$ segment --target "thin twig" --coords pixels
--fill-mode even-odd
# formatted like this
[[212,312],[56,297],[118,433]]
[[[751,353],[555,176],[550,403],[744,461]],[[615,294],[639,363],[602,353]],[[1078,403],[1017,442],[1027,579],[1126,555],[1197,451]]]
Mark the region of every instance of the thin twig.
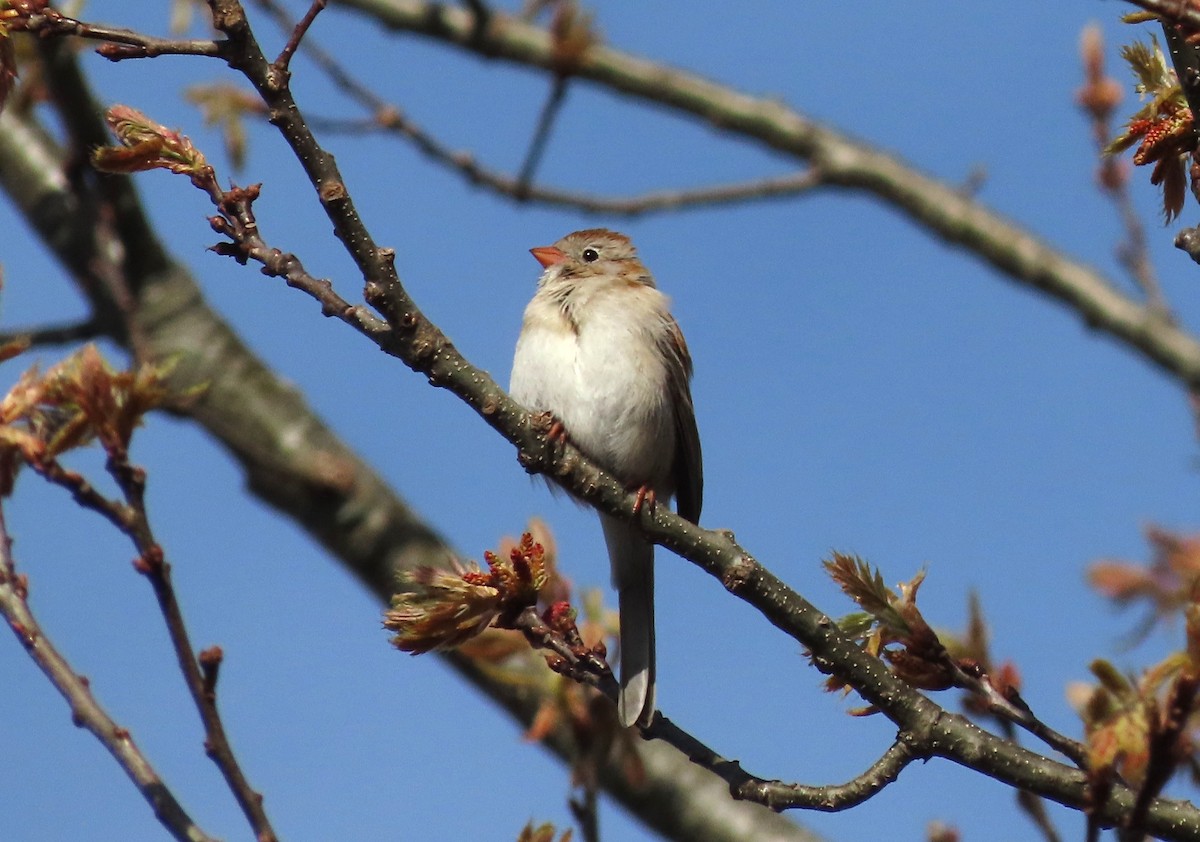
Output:
[[304,16],[295,26],[286,44],[273,64],[277,73],[285,74],[289,72],[290,62],[305,35],[317,16],[327,6],[327,0],[313,0],[308,10]]
[[112,500],[99,493],[82,475],[65,469],[53,458],[30,465],[40,474],[53,483],[67,489],[79,504],[102,515],[131,539],[139,553],[134,568],[146,577],[151,584],[166,624],[179,666],[205,729],[205,750],[217,766],[260,842],[275,842],[277,838],[263,809],[261,796],[251,788],[234,754],[215,703],[215,675],[210,681],[198,663],[172,582],[170,565],[155,538],[145,508],[145,472],[131,464],[123,453],[110,451],[106,467],[125,497],[123,502]]
[[534,134],[525,158],[516,178],[516,191],[514,195],[520,198],[527,198],[531,184],[544,153],[555,118],[560,112],[565,99],[570,77],[559,73],[553,79],[550,90],[539,116]]
[[546,624],[533,608],[529,607],[499,627],[519,630],[535,648],[551,650],[556,656],[548,662],[553,670],[578,682],[594,688],[616,704],[619,694],[619,686],[607,663],[593,651],[582,645],[581,641],[570,642]]
[[53,645],[33,615],[28,602],[28,581],[24,575],[17,573],[11,551],[11,540],[0,508],[0,613],[29,655],[70,706],[72,722],[92,733],[118,763],[149,803],[160,823],[180,842],[216,842],[213,838],[199,827],[184,809],[144,755],[140,752],[127,729],[118,725],[95,699],[88,680],[72,667]]
[[845,810],[862,803],[896,780],[903,769],[920,756],[904,738],[896,740],[881,757],[859,776],[844,784],[821,786],[811,786],[773,781],[759,781],[743,784],[735,794],[755,801],[777,811],[797,807],[828,812]]
[[[467,181],[513,199],[588,212],[633,217],[645,214],[716,206],[774,198],[792,197],[808,192],[823,182],[816,166],[799,173],[685,190],[662,190],[629,197],[611,197],[532,184],[531,160],[536,167],[532,146],[521,175],[514,177],[480,164],[473,155],[448,147],[410,119],[395,105],[386,101],[344,68],[334,55],[309,38],[301,45],[306,54],[342,92],[372,114],[371,118],[356,120],[312,118],[309,123],[326,130],[355,133],[371,130],[393,133],[409,140],[430,160],[457,173]],[[284,7],[275,0],[253,0],[256,4],[269,13],[281,29],[288,31],[294,26]],[[556,85],[539,121],[540,130],[545,128]]]
[[1120,97],[1111,92],[1121,90],[1120,84],[1107,75],[1102,36],[1098,27],[1090,27],[1085,30],[1081,47],[1086,81],[1078,96],[1079,104],[1090,119],[1093,139],[1099,158],[1098,180],[1103,193],[1111,200],[1121,220],[1125,233],[1125,241],[1117,247],[1117,256],[1145,297],[1148,307],[1164,319],[1171,319],[1171,313],[1157,279],[1141,217],[1136,208],[1129,187],[1129,176],[1125,163],[1106,151],[1113,136],[1112,121]]
[[6,20],[6,25],[17,31],[25,31],[44,36],[67,35],[104,42],[98,51],[102,56],[114,61],[131,58],[146,58],[164,55],[191,55],[217,57],[222,55],[222,45],[216,41],[200,39],[163,39],[130,30],[83,22],[64,15],[48,7],[38,13],[11,17]]
[[216,682],[207,678],[197,659],[172,582],[171,567],[153,533],[145,507],[145,472],[129,463],[123,453],[110,454],[106,467],[118,484],[134,517],[132,528],[127,532],[140,554],[136,569],[150,581],[163,616],[182,672],[205,729],[205,749],[217,766],[260,842],[275,842],[277,837],[265,812],[261,795],[252,789],[239,764],[229,741],[211,689]]
[[21,330],[0,331],[0,345],[15,341],[27,341],[31,347],[55,346],[75,343],[109,335],[111,330],[103,320],[94,316],[83,320],[54,325],[49,325]]
[[595,786],[590,784],[582,787],[578,797],[572,796],[567,803],[578,825],[583,842],[600,842],[598,800],[598,794]]
[[[1068,306],[1089,328],[1103,331],[1186,384],[1200,382],[1200,343],[1193,335],[1157,318],[1148,308],[1119,292],[1111,281],[1047,245],[1041,239],[949,185],[928,176],[875,147],[853,139],[775,100],[755,97],[691,73],[603,45],[590,46],[572,69],[573,77],[714,126],[730,136],[817,166],[826,185],[864,192],[905,215],[946,244],[962,248],[1025,287],[1044,293]],[[414,33],[495,59],[555,73],[556,59],[552,36],[545,30],[498,12],[481,45],[471,42],[471,14],[454,6],[417,0],[342,0],[343,7],[359,9],[390,29]],[[1177,12],[1193,23],[1200,20],[1200,10],[1182,10],[1179,0],[1137,0],[1139,5]]]
[[419,151],[435,162],[457,173],[470,183],[515,200],[586,212],[634,218],[646,214],[706,208],[770,199],[791,198],[807,193],[826,184],[819,167],[815,166],[797,173],[733,183],[681,190],[663,190],[623,197],[609,197],[552,187],[521,183],[520,179],[480,164],[473,155],[447,147],[397,110],[383,110],[373,119],[354,120],[314,118],[310,121],[314,127],[339,132],[383,131],[400,135],[412,141]]
[[1009,721],[1024,729],[1067,757],[1083,769],[1087,764],[1087,748],[1081,743],[1064,736],[1042,722],[1015,692],[1012,699],[997,691],[985,674],[974,674],[963,667],[957,660],[947,657],[945,663],[957,677],[956,685],[971,692],[994,715],[1003,720]]

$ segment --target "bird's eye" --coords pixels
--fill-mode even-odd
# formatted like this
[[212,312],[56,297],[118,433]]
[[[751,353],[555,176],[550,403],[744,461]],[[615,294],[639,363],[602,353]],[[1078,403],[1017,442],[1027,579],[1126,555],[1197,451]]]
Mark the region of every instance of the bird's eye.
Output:
[[599,253],[595,248],[589,247],[584,249],[581,255],[583,261],[590,263],[599,259]]

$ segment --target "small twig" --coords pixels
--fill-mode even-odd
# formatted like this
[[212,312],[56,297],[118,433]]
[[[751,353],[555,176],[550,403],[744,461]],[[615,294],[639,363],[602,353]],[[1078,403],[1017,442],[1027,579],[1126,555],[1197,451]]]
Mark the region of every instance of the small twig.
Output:
[[27,602],[28,584],[26,576],[17,573],[11,553],[11,541],[0,509],[0,613],[30,656],[70,706],[72,722],[92,733],[119,764],[153,809],[160,823],[180,842],[214,842],[213,838],[196,825],[134,742],[129,731],[116,723],[96,700],[87,679],[78,673],[55,648],[38,623]]
[[101,515],[123,533],[129,536],[135,514],[130,508],[108,498],[95,489],[93,485],[80,473],[65,468],[55,459],[44,459],[29,463],[32,469],[48,481],[68,491],[77,504]]
[[241,768],[231,747],[215,702],[215,673],[205,676],[198,663],[173,585],[170,566],[152,531],[145,507],[145,472],[129,463],[123,453],[110,453],[106,467],[124,493],[126,506],[133,512],[133,524],[127,532],[140,554],[134,567],[150,581],[164,619],[182,672],[205,729],[205,750],[217,766],[260,842],[274,842],[277,837],[263,808],[261,795],[252,789]]
[[[380,97],[346,70],[335,58],[310,38],[301,44],[304,51],[338,88],[374,116],[366,120],[323,120],[314,117],[310,122],[327,130],[350,132],[377,130],[396,134],[409,140],[430,160],[457,173],[470,183],[514,199],[590,212],[633,217],[644,214],[715,206],[773,198],[792,197],[809,191],[823,183],[822,175],[816,166],[800,173],[695,189],[655,191],[632,197],[608,197],[556,188],[535,186],[522,179],[483,166],[470,154],[455,150],[442,143],[404,115],[399,108]],[[285,10],[276,0],[254,0],[287,32],[294,25]]]
[[835,812],[851,808],[866,801],[898,778],[901,771],[919,757],[905,739],[899,737],[887,751],[864,772],[849,782],[837,785],[817,786],[758,780],[741,785],[735,792],[735,796],[755,801],[777,811],[796,807],[828,812]]
[[671,212],[777,198],[791,198],[825,185],[824,174],[815,166],[799,173],[685,190],[661,190],[628,197],[607,197],[589,193],[522,183],[519,179],[481,165],[471,154],[457,151],[445,146],[399,112],[393,109],[378,112],[374,121],[329,121],[313,120],[313,124],[340,131],[361,131],[367,127],[401,135],[412,141],[420,151],[432,160],[456,172],[470,183],[515,200],[594,213],[633,217],[652,213]]
[[291,60],[308,30],[317,16],[327,6],[327,0],[313,0],[308,10],[302,19],[295,25],[289,38],[283,49],[273,64],[273,69],[282,76],[288,73]]
[[1150,741],[1148,761],[1144,780],[1138,792],[1134,808],[1128,819],[1127,827],[1133,830],[1142,830],[1147,810],[1152,800],[1158,796],[1187,753],[1181,747],[1184,732],[1195,709],[1197,693],[1200,689],[1200,679],[1188,676],[1180,676],[1174,683],[1165,703],[1159,728]]
[[205,750],[218,767],[260,842],[274,842],[277,838],[263,809],[261,796],[251,788],[234,755],[215,703],[215,670],[206,676],[196,658],[171,579],[171,568],[153,534],[145,508],[145,474],[142,469],[129,463],[124,453],[112,449],[106,464],[107,469],[122,491],[124,502],[113,501],[101,494],[80,474],[65,469],[53,458],[31,464],[32,468],[51,482],[67,489],[79,504],[102,515],[132,540],[139,554],[133,565],[151,584],[166,624],[179,666],[205,729]]
[[109,335],[111,331],[104,320],[94,316],[83,320],[55,325],[49,325],[21,330],[0,331],[0,345],[19,340],[27,341],[31,347],[40,347],[70,344]]
[[580,795],[569,799],[568,804],[572,814],[578,824],[583,842],[600,842],[598,800],[596,787],[592,785],[587,785],[582,788]]
[[549,649],[554,655],[547,659],[552,670],[580,683],[593,687],[608,698],[615,704],[619,696],[619,686],[606,661],[579,641],[569,641],[545,623],[534,607],[527,607],[510,620],[501,624],[500,627],[514,629],[521,632],[535,649]]
[[1170,321],[1172,316],[1158,281],[1150,254],[1144,226],[1135,206],[1129,187],[1129,176],[1124,162],[1106,151],[1113,136],[1112,119],[1120,98],[1121,86],[1106,73],[1103,42],[1098,26],[1085,28],[1081,45],[1085,81],[1077,95],[1077,102],[1090,121],[1092,137],[1099,159],[1097,177],[1100,190],[1112,203],[1122,222],[1126,239],[1116,248],[1117,257],[1145,298],[1147,309],[1157,317]]
[[1016,795],[1018,804],[1030,818],[1046,842],[1061,842],[1061,837],[1053,823],[1046,808],[1045,800],[1037,795],[1024,791],[1018,791]]
[[[641,729],[643,738],[662,740],[684,753],[690,761],[711,771],[726,781],[734,798],[756,802],[776,811],[798,808],[828,811],[840,811],[860,804],[894,781],[905,766],[923,754],[916,748],[917,741],[904,735],[871,767],[852,781],[839,785],[815,786],[762,779],[745,771],[737,761],[724,758],[657,711],[650,725]],[[527,607],[500,626],[521,631],[535,648],[548,649],[555,654],[547,660],[553,670],[580,683],[594,688],[615,704],[619,695],[619,686],[606,662],[577,640],[571,641],[545,623],[533,607]],[[591,838],[584,820],[586,811],[577,814],[586,840]],[[577,805],[572,801],[573,812]]]
[[528,197],[529,189],[546,147],[554,121],[563,106],[570,77],[562,74],[556,74],[546,101],[540,113],[536,128],[524,161],[517,175],[515,196],[522,198]]
[[58,36],[67,35],[105,42],[96,50],[99,54],[113,61],[134,58],[146,58],[164,55],[193,55],[223,58],[223,44],[217,41],[200,39],[165,39],[147,35],[131,30],[87,23],[65,16],[50,7],[35,13],[19,14],[6,20],[6,24],[13,30],[24,31],[44,36]]
[[261,265],[263,274],[284,278],[288,285],[308,294],[322,305],[322,313],[328,317],[336,317],[367,334],[385,330],[387,325],[361,306],[353,305],[336,292],[329,280],[317,278],[308,273],[297,256],[270,246],[262,239],[253,210],[253,203],[258,195],[258,187],[222,189],[214,176],[203,187],[221,214],[208,219],[214,231],[230,238],[230,242],[216,245],[212,249],[220,254],[233,257],[242,263],[252,259]]
[[995,689],[982,669],[977,674],[965,668],[957,660],[947,657],[946,661],[957,677],[956,686],[973,693],[975,698],[987,707],[988,711],[1001,719],[1014,723],[1073,761],[1078,766],[1084,768],[1087,764],[1087,749],[1082,743],[1068,738],[1041,722],[1014,689],[1011,699]]

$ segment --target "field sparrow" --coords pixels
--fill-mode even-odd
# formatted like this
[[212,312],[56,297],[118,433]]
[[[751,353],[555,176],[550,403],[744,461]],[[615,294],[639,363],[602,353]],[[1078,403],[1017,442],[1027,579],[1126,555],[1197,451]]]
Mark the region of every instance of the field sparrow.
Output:
[[[543,268],[536,293],[526,309],[513,363],[511,390],[514,399],[535,411],[548,411],[561,423],[569,439],[586,455],[639,494],[664,503],[676,495],[680,516],[697,523],[702,503],[701,451],[689,384],[693,366],[680,329],[668,310],[668,298],[660,292],[626,236],[602,228],[572,232],[552,246],[530,249]],[[655,710],[654,577],[653,546],[633,523],[600,513],[620,610],[620,723],[649,725]]]

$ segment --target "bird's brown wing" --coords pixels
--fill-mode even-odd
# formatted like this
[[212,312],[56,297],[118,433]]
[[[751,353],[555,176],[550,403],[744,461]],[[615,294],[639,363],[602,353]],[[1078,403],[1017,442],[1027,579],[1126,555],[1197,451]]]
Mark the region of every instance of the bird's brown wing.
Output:
[[670,317],[665,339],[664,356],[669,362],[669,383],[671,402],[675,410],[676,445],[673,466],[673,476],[677,501],[677,510],[680,516],[694,523],[698,523],[703,500],[703,472],[701,447],[690,388],[692,361],[682,333],[674,319]]

